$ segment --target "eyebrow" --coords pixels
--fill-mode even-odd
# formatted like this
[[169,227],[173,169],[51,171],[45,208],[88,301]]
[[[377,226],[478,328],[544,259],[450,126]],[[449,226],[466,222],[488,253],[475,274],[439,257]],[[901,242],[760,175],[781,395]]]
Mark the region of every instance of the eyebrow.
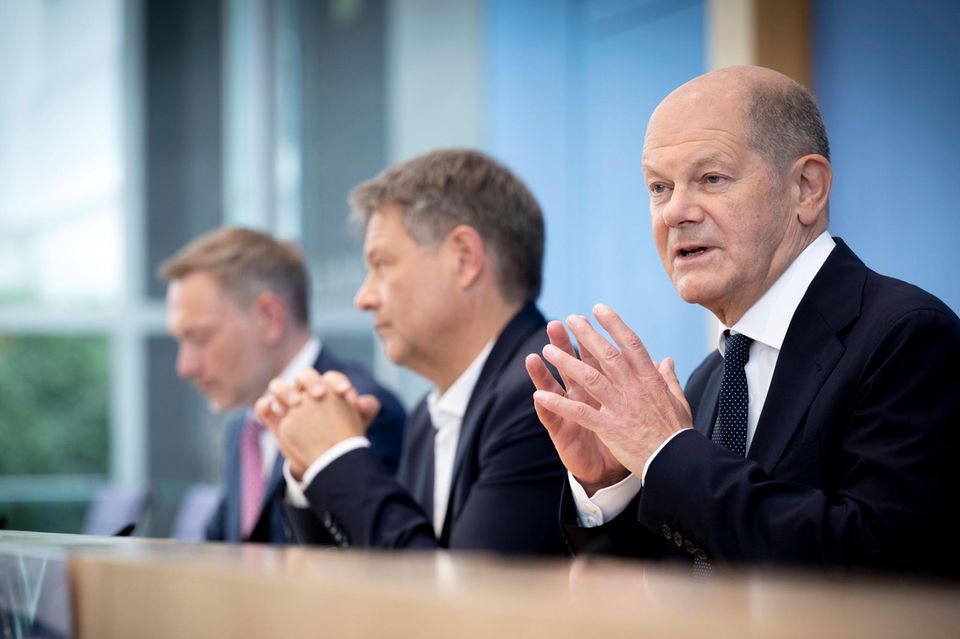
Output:
[[692,164],[691,169],[694,172],[698,172],[707,166],[714,164],[720,164],[724,165],[727,163],[724,157],[720,154],[714,153],[699,159]]
[[[688,170],[692,172],[699,172],[705,167],[714,164],[726,165],[728,162],[724,155],[719,153],[711,153],[709,155],[699,158],[690,165]],[[657,176],[661,173],[650,163],[645,160],[642,164],[644,172]]]

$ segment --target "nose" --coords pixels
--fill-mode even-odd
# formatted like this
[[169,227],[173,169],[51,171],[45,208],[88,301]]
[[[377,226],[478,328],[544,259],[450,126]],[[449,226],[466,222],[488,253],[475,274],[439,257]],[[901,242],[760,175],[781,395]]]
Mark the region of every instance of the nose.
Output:
[[668,201],[661,205],[659,213],[663,224],[669,227],[677,227],[685,224],[702,222],[704,217],[704,212],[695,194],[681,185],[676,185],[673,190]]
[[176,364],[176,369],[178,376],[184,379],[192,379],[197,377],[200,369],[199,358],[193,348],[187,345],[181,344],[178,349]]
[[357,291],[354,298],[354,306],[360,310],[365,311],[369,311],[376,310],[379,305],[379,301],[373,281],[373,274],[369,270],[366,276]]

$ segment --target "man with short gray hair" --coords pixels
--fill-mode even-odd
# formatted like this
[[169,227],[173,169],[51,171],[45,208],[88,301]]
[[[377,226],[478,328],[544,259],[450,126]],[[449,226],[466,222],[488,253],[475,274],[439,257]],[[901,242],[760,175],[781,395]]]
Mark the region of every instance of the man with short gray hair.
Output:
[[429,379],[434,388],[409,417],[397,480],[387,475],[369,452],[362,425],[375,404],[333,373],[322,377],[308,370],[292,385],[279,379],[270,384],[271,396],[257,402],[258,415],[273,429],[286,456],[288,492],[299,507],[289,509],[294,526],[305,541],[331,541],[341,546],[470,549],[523,554],[560,552],[563,548],[556,519],[563,468],[529,401],[534,388],[523,369],[524,353],[545,345],[544,319],[534,304],[540,290],[544,232],[540,206],[520,180],[492,158],[474,151],[453,149],[425,154],[390,168],[352,191],[353,218],[365,229],[364,257],[369,271],[354,300],[359,308],[372,312],[387,357]]
[[916,287],[870,271],[844,243],[827,232],[831,171],[826,132],[817,106],[806,89],[780,73],[757,67],[734,67],[707,73],[681,86],[662,101],[649,120],[643,151],[643,172],[649,195],[653,235],[661,260],[681,298],[709,309],[722,324],[716,347],[681,390],[670,359],[653,363],[641,341],[609,307],[596,305],[594,316],[616,345],[601,336],[585,317],[571,316],[565,322],[579,344],[579,357],[559,321],[547,327],[552,343],[541,351],[564,378],[562,389],[535,354],[527,359],[528,370],[539,389],[534,396],[538,411],[570,473],[562,517],[569,542],[579,549],[689,562],[695,572],[708,573],[718,565],[745,562],[841,570],[860,569],[960,575],[960,560],[949,544],[936,543],[940,532],[952,530],[958,483],[955,458],[960,438],[960,404],[955,367],[960,359],[960,319],[938,299]]

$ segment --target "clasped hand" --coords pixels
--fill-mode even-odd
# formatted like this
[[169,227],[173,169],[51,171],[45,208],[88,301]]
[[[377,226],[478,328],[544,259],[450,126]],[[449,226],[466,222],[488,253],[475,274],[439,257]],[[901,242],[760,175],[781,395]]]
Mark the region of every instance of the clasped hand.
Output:
[[526,360],[527,370],[537,389],[534,395],[535,408],[541,421],[547,429],[566,467],[592,496],[598,489],[617,483],[631,472],[640,477],[648,458],[674,433],[692,425],[691,412],[675,373],[672,359],[667,358],[658,364],[652,361],[642,342],[611,308],[598,304],[593,310],[595,318],[614,340],[616,347],[598,333],[584,316],[570,316],[565,323],[579,344],[580,358],[575,352],[563,324],[552,320],[546,329],[551,343],[543,348],[543,357],[557,368],[563,382],[562,387],[553,377],[539,356],[531,353]]
[[255,403],[257,418],[275,434],[281,452],[289,462],[291,474],[298,480],[313,462],[334,445],[351,437],[364,435],[368,426],[380,410],[380,402],[375,396],[358,394],[346,376],[339,372],[331,371],[321,374],[309,367],[298,372],[294,386],[279,377],[270,382],[267,393]]

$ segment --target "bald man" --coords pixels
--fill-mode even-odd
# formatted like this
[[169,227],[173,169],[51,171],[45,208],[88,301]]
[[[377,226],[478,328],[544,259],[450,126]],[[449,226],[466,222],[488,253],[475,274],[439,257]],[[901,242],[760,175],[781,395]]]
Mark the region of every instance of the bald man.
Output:
[[[960,575],[960,561],[947,536],[959,488],[953,455],[960,440],[960,394],[954,367],[960,359],[960,320],[942,302],[917,287],[871,272],[841,240],[828,233],[828,201],[832,177],[826,133],[817,104],[805,89],[782,74],[756,67],[735,67],[706,74],[676,89],[657,107],[648,124],[643,153],[643,174],[648,188],[654,240],[665,269],[683,300],[706,307],[721,323],[716,348],[693,373],[684,391],[674,374],[672,360],[652,363],[641,341],[610,308],[598,304],[593,314],[614,340],[608,343],[584,317],[568,317],[566,326],[579,343],[579,359],[562,324],[553,321],[543,356],[557,367],[567,392],[550,376],[538,355],[527,357],[527,369],[536,385],[535,406],[569,472],[562,512],[567,539],[574,548],[688,561],[696,572],[709,573],[718,565],[740,562]],[[869,211],[846,213],[869,223]]]

